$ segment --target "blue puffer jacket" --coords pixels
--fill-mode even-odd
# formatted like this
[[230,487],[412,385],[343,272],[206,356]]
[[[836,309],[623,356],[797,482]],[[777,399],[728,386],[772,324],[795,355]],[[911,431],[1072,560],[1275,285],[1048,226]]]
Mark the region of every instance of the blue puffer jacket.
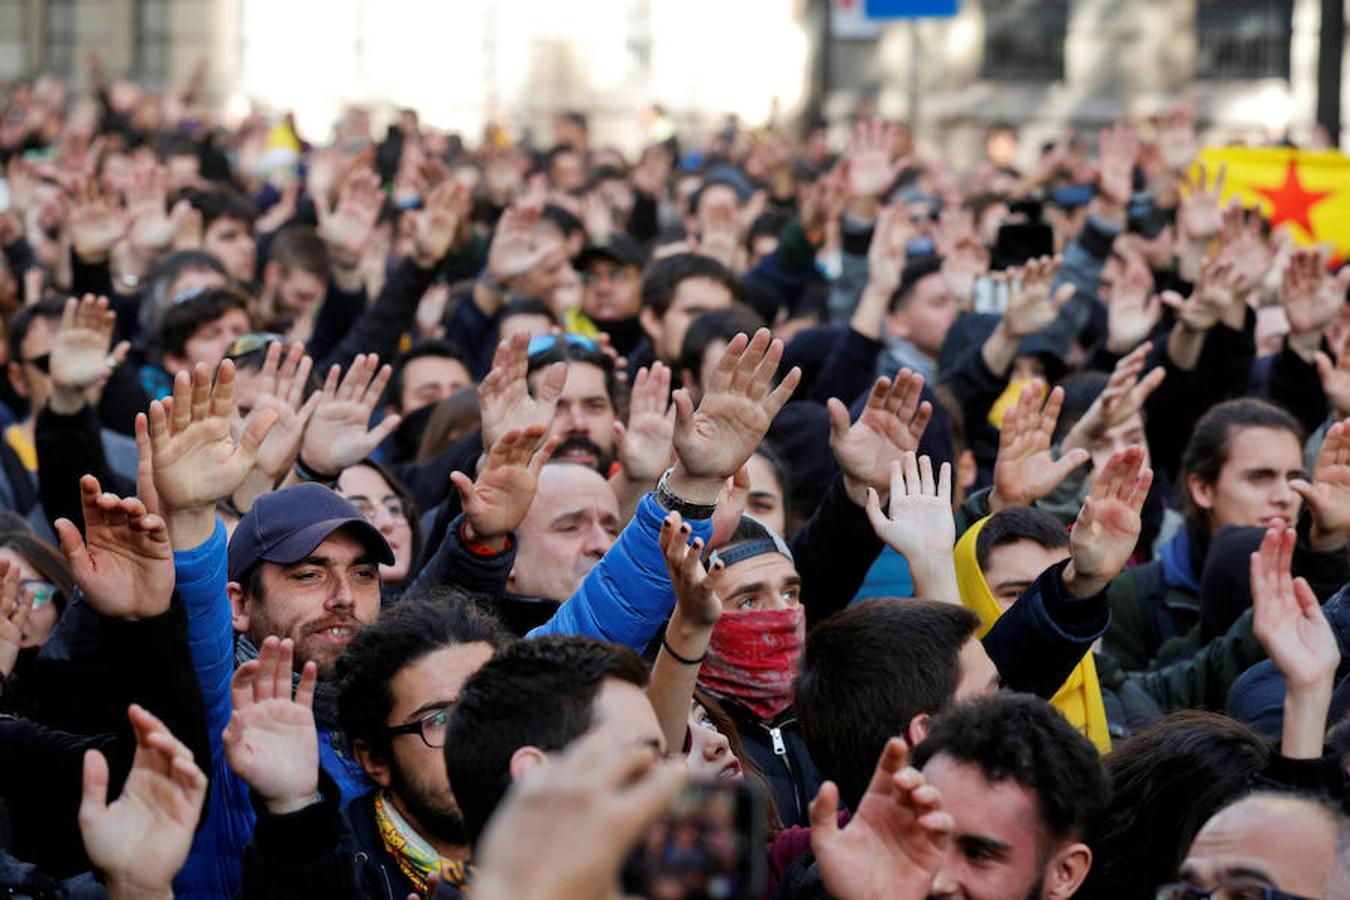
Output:
[[[552,634],[588,636],[631,647],[641,654],[672,611],[675,599],[659,541],[661,525],[666,513],[649,492],[639,503],[634,517],[611,548],[593,568],[576,592],[549,621],[528,633],[529,638]],[[692,536],[708,541],[712,528],[710,520],[697,521],[689,520]]]
[[[247,785],[228,766],[221,737],[231,715],[230,681],[235,667],[235,635],[227,592],[227,545],[225,528],[218,522],[212,537],[198,548],[174,554],[176,582],[188,616],[189,645],[205,703],[211,754],[211,789],[202,822],[185,865],[173,884],[177,897],[231,897],[236,893],[240,878],[240,861],[253,829],[255,819]],[[360,796],[371,786],[354,759],[338,753],[343,742],[336,740],[331,728],[319,725],[320,764],[337,782],[344,801]]]

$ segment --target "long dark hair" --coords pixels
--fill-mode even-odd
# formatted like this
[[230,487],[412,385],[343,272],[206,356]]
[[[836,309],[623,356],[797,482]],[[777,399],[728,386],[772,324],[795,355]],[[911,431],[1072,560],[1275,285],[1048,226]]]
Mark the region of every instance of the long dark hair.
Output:
[[1215,405],[1200,418],[1184,450],[1177,487],[1182,508],[1190,525],[1208,535],[1209,529],[1203,511],[1195,506],[1187,483],[1192,475],[1207,484],[1214,484],[1229,458],[1233,435],[1240,430],[1251,428],[1264,428],[1289,431],[1302,446],[1304,437],[1299,422],[1285,410],[1265,401],[1249,398],[1240,398]]
[[771,785],[746,752],[735,723],[713,696],[696,687],[693,694],[693,701],[703,707],[716,730],[726,738],[731,752],[741,764],[742,770],[747,781],[755,785],[765,805],[766,836],[769,844],[773,843],[783,828]]

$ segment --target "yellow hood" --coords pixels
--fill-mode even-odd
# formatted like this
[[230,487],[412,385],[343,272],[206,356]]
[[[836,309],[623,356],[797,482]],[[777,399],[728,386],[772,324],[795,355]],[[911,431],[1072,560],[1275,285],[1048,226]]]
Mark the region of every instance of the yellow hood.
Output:
[[[1108,727],[1093,656],[1089,651],[1050,701],[1072,725],[1088,738],[1102,754],[1109,753],[1111,746]],[[987,521],[987,516],[970,528],[957,543],[954,553],[955,567],[962,603],[979,617],[981,624],[978,635],[982,639],[1002,613],[986,582],[977,562],[976,545],[979,533]]]

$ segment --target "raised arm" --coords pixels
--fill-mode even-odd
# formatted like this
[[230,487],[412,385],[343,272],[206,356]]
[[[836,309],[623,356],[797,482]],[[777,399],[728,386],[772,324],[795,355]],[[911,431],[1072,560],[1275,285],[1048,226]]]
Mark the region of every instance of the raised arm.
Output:
[[1296,536],[1294,529],[1269,529],[1259,550],[1251,555],[1251,579],[1254,633],[1284,679],[1286,688],[1281,754],[1290,759],[1316,759],[1322,757],[1327,718],[1336,672],[1341,662],[1340,647],[1307,580],[1292,577],[1291,566]]
[[690,522],[691,534],[707,541],[711,532],[711,516],[725,482],[752,456],[772,421],[800,381],[800,371],[795,368],[774,388],[772,382],[782,356],[782,343],[761,328],[752,339],[737,334],[710,375],[708,388],[696,410],[686,391],[676,391],[675,465],[666,473],[657,491],[641,500],[636,516],[602,560],[592,569],[578,590],[549,622],[531,632],[530,636],[552,633],[588,635],[642,649],[672,609],[675,600],[658,537],[667,510],[681,511]]
[[691,530],[677,512],[670,512],[662,522],[659,542],[666,561],[676,600],[647,688],[647,694],[657,715],[669,749],[683,745],[688,727],[688,716],[698,675],[715,627],[724,608],[716,589],[725,565],[718,559],[713,560],[711,572],[700,562],[705,541],[696,537],[690,541]]
[[78,820],[90,861],[104,876],[111,900],[147,900],[173,897],[172,880],[187,858],[206,795],[207,777],[193,761],[191,751],[152,714],[133,704],[127,713],[136,735],[137,747],[132,770],[116,801],[108,803],[109,771],[107,761],[98,750],[87,751],[84,762],[83,797]]
[[927,455],[916,460],[914,452],[906,452],[903,462],[891,462],[891,483],[888,513],[883,513],[878,493],[869,487],[867,509],[868,518],[879,537],[905,558],[909,565],[915,596],[960,605],[961,601],[954,564],[955,523],[951,511],[951,464],[943,462],[935,484],[931,460]]

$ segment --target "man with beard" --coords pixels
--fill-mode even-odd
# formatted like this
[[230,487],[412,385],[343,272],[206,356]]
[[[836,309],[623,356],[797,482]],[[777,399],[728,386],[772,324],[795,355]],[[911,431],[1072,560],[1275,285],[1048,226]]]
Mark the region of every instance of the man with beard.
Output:
[[[252,669],[275,667],[282,639],[288,642],[285,671],[293,658],[304,681],[318,682],[317,757],[339,796],[349,801],[368,793],[372,782],[337,723],[330,681],[337,661],[361,627],[375,621],[380,611],[380,564],[393,561],[387,543],[352,505],[321,484],[302,483],[263,495],[240,522],[226,548],[225,530],[214,514],[217,501],[232,494],[252,469],[261,443],[276,422],[275,410],[250,415],[238,444],[230,436],[234,383],[233,363],[225,361],[213,384],[207,367],[177,374],[171,408],[152,402],[148,424],[138,422],[138,444],[143,463],[150,466],[173,546],[176,584],[188,613],[189,640],[212,734],[211,793],[203,824],[175,887],[181,896],[234,896],[238,885],[239,863],[256,818],[236,754],[257,745],[225,725],[246,691],[230,682],[234,669],[271,654]],[[443,573],[445,582],[468,580],[494,566],[502,585],[511,564],[510,535],[528,508],[546,451],[534,452],[543,428],[508,431],[489,455],[475,483],[461,482],[466,512],[453,521],[444,541],[453,545],[458,562]],[[365,399],[326,398],[313,415],[309,428],[334,404],[357,405],[347,425],[335,425],[321,436],[335,466],[343,468],[364,457],[383,434],[366,426],[389,372],[377,375],[369,360],[358,360],[343,383],[343,395]]]
[[265,648],[264,657],[278,656],[274,676],[266,661],[252,671],[240,670],[234,679],[238,736],[230,760],[251,785],[260,814],[243,866],[241,897],[377,897],[400,900],[412,893],[426,894],[431,875],[457,890],[464,882],[470,845],[459,809],[449,787],[443,756],[449,712],[464,683],[507,639],[495,623],[475,612],[467,596],[452,590],[439,590],[401,604],[359,633],[337,665],[338,717],[359,761],[377,788],[341,807],[334,783],[319,769],[312,712],[304,695],[291,699],[287,677],[274,689],[267,679],[290,674],[282,643]]
[[621,382],[616,378],[613,359],[590,339],[577,335],[550,335],[533,337],[528,346],[527,382],[532,393],[537,391],[538,374],[559,361],[567,365],[566,380],[555,410],[549,435],[562,438],[552,458],[587,466],[608,477],[616,455],[615,441],[619,407],[623,400]]

